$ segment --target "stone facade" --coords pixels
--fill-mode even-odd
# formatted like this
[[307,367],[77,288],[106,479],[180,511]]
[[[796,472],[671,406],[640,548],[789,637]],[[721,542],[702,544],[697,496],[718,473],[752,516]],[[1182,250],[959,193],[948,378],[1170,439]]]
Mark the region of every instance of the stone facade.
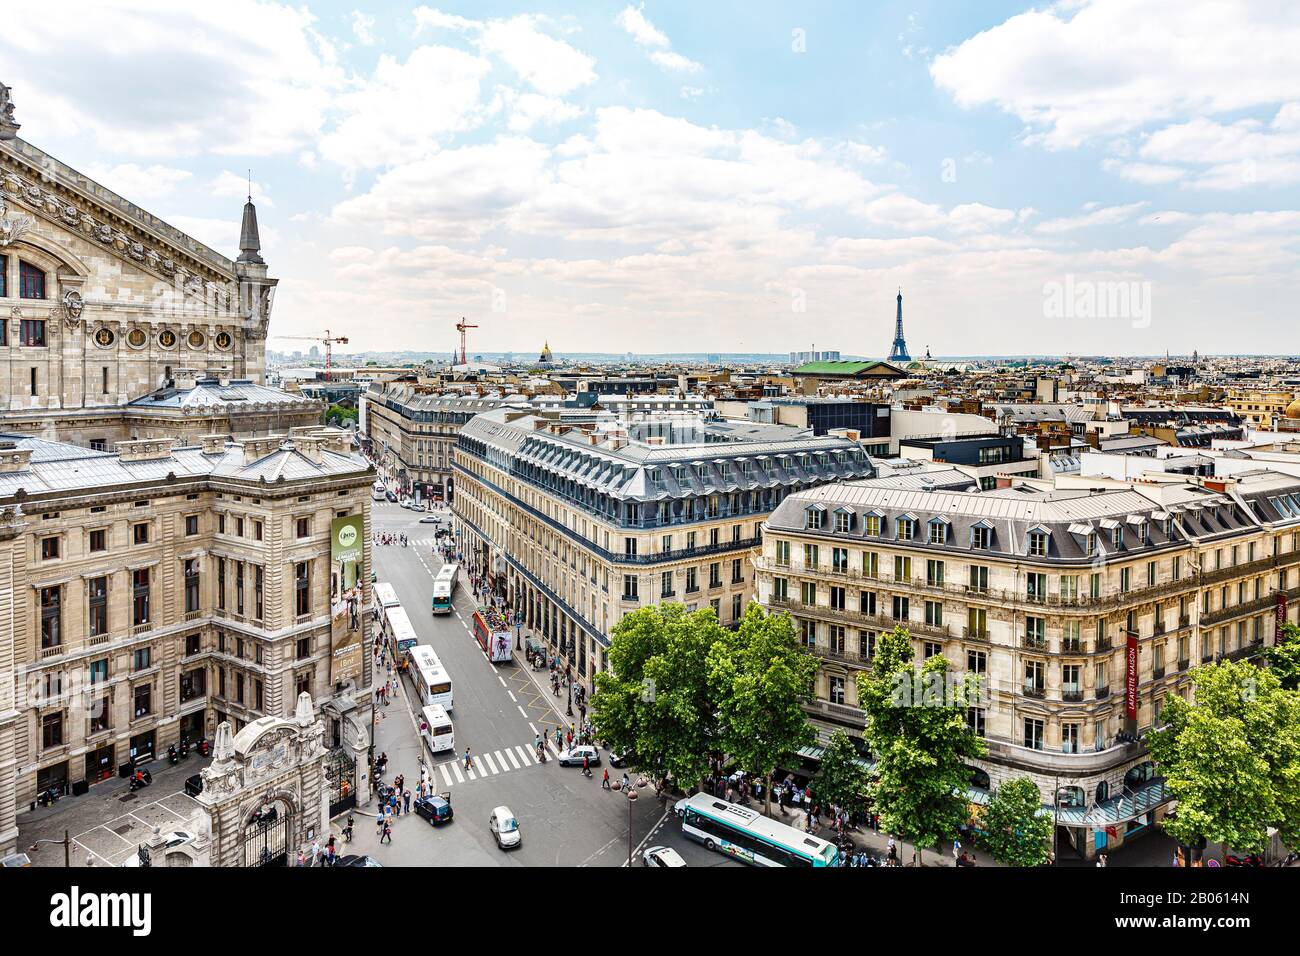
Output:
[[116,455],[10,436],[0,442],[0,670],[16,677],[0,686],[0,855],[15,847],[15,813],[44,789],[112,777],[133,755],[164,754],[170,744],[209,738],[223,720],[239,728],[266,715],[288,717],[300,692],[323,704],[341,692],[364,701],[369,668],[358,686],[338,687],[330,675],[330,522],[341,514],[366,515],[364,568],[370,567],[369,497],[374,471],[332,438],[310,434],[234,442],[212,435],[199,446],[174,448],[170,439],[121,443]]

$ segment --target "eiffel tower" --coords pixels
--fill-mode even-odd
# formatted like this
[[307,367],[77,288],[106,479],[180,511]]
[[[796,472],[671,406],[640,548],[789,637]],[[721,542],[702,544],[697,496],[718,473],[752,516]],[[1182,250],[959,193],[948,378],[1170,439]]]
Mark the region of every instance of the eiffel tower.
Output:
[[897,299],[896,331],[891,351],[888,358],[889,363],[907,363],[911,360],[904,337],[902,311],[902,297],[900,288]]

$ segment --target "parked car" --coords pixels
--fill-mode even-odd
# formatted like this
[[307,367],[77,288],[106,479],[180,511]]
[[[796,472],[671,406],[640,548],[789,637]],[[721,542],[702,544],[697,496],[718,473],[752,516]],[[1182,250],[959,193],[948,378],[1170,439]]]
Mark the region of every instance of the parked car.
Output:
[[586,745],[578,745],[562,752],[559,757],[559,766],[581,766],[585,755],[589,766],[599,766],[601,762],[599,751],[594,746]]
[[489,822],[489,828],[499,848],[504,850],[515,848],[521,845],[521,835],[518,823],[511,810],[505,806],[498,806],[491,811]]
[[445,792],[441,794],[431,794],[426,797],[416,799],[413,803],[413,810],[419,816],[425,819],[432,825],[437,825],[449,822],[453,819],[453,812],[450,792]]
[[643,864],[647,867],[671,868],[686,867],[686,863],[676,850],[670,847],[658,846],[652,846],[645,851],[643,858]]
[[382,868],[382,864],[369,856],[361,855],[348,855],[338,857],[334,866],[349,867],[378,867]]
[[625,754],[616,753],[611,750],[609,753],[609,763],[611,767],[617,768],[621,768],[625,766],[629,756]]
[[[195,841],[195,836],[191,831],[177,830],[165,835],[163,843],[158,847],[151,848],[150,852],[162,855],[168,850]],[[128,858],[122,863],[120,867],[133,868],[141,867],[141,860],[138,853]],[[151,863],[161,863],[161,858],[155,861],[151,859]]]
[[203,783],[201,773],[197,773],[187,778],[184,785],[184,791],[188,796],[195,797],[199,795],[203,789]]
[[441,524],[443,520],[441,516],[431,513],[425,515],[420,519],[420,523],[425,524]]

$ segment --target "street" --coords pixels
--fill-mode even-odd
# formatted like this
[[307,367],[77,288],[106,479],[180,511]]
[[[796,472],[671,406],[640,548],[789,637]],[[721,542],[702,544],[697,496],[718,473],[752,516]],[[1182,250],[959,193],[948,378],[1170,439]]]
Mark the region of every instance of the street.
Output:
[[[464,577],[454,595],[455,613],[436,617],[430,613],[431,584],[442,562],[433,552],[435,525],[419,523],[420,513],[376,501],[372,526],[377,533],[406,533],[409,545],[374,545],[377,579],[392,584],[422,643],[431,645],[453,678],[456,755],[439,754],[436,760],[423,748],[412,709],[412,684],[404,679],[403,693],[379,709],[375,752],[389,755],[385,783],[404,773],[409,790],[419,779],[421,757],[431,764],[436,789],[450,793],[455,820],[436,828],[414,814],[396,819],[391,844],[379,845],[374,800],[356,810],[355,840],[341,852],[369,854],[384,865],[626,866],[629,816],[626,796],[601,788],[601,768],[594,768],[592,780],[584,778],[578,768],[561,768],[552,757],[545,766],[535,762],[534,735],[568,726],[564,697],[553,697],[547,671],[533,672],[517,651],[514,663],[490,664],[470,631],[475,605]],[[653,845],[674,846],[690,865],[738,865],[684,838],[674,818],[646,787],[631,806],[634,865],[640,865],[642,848]],[[506,804],[519,820],[523,845],[506,853],[498,849],[486,825],[491,809]],[[460,757],[468,746],[474,758],[473,774],[463,772]],[[611,779],[618,780],[624,771],[611,768]]]

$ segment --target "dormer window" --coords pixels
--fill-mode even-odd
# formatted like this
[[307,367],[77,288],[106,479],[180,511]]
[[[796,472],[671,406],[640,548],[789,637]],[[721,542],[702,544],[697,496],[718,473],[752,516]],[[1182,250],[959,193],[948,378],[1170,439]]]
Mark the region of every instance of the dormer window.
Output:
[[1111,529],[1111,545],[1114,550],[1120,550],[1123,546],[1123,534],[1122,527],[1116,527]]
[[1049,547],[1049,535],[1044,531],[1040,530],[1030,531],[1028,538],[1029,548],[1029,552],[1030,556],[1043,557],[1047,556]]
[[1085,539],[1085,553],[1089,556],[1096,556],[1098,548],[1098,537],[1096,532],[1089,532]]
[[840,510],[835,513],[835,519],[834,530],[838,533],[849,533],[851,525],[851,513],[845,510]]
[[882,519],[880,515],[876,514],[871,514],[864,517],[864,534],[867,536],[879,537],[881,533],[881,527]]
[[1136,526],[1138,540],[1139,544],[1144,545],[1148,543],[1148,536],[1149,534],[1147,525],[1144,522]]
[[988,524],[981,522],[972,526],[971,533],[971,545],[973,550],[989,550],[992,546],[992,528]]
[[823,510],[819,508],[814,507],[806,509],[806,529],[815,530],[821,529],[824,525],[824,518],[825,514]]
[[929,535],[928,542],[933,545],[945,545],[948,543],[949,525],[946,521],[935,519],[929,523]]
[[912,540],[914,537],[915,527],[915,523],[913,519],[909,517],[899,517],[896,522],[896,537],[900,540]]
[[1174,535],[1174,519],[1171,517],[1166,517],[1163,521],[1163,532],[1167,538],[1172,540]]

